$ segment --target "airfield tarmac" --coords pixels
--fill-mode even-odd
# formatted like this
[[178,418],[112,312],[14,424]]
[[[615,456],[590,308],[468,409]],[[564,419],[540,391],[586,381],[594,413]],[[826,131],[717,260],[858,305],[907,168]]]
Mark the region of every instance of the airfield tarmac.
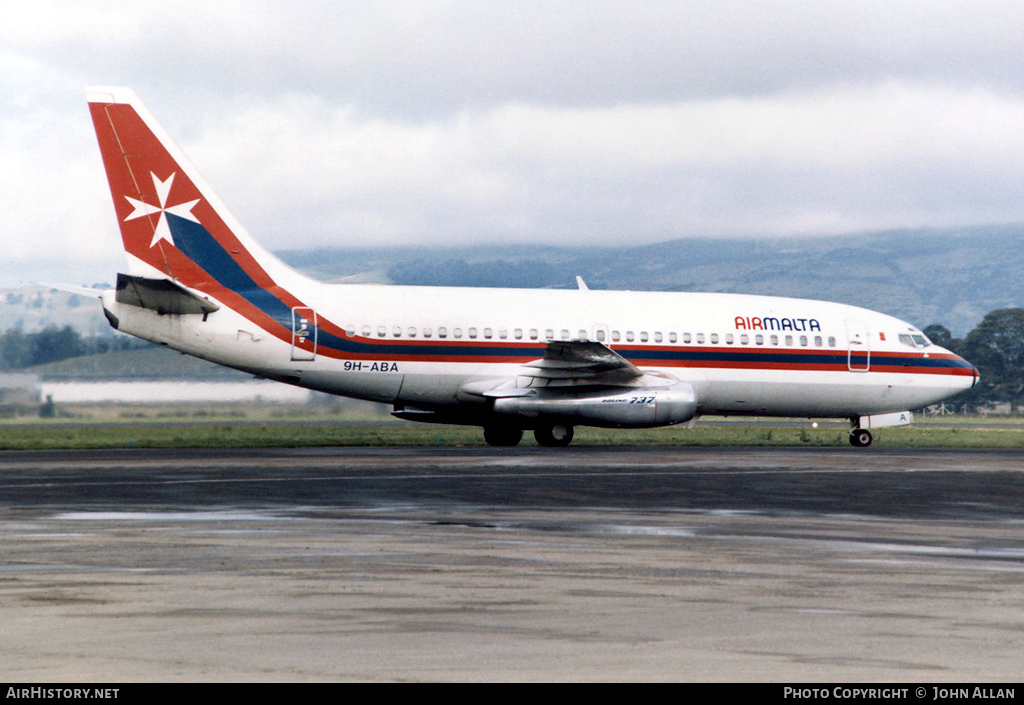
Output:
[[744,681],[1016,681],[1024,671],[1024,457],[1021,451],[764,448],[334,448],[262,450],[0,452],[0,680],[20,682],[399,680]]

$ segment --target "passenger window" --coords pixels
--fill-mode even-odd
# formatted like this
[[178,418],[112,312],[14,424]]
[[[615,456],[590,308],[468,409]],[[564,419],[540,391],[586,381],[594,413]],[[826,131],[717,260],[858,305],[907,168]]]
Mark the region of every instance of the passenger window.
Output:
[[569,331],[566,329],[562,329],[561,332],[561,339],[563,340],[567,340],[570,338]]
[[530,329],[529,334],[530,339],[533,340],[537,340],[538,338],[538,330],[536,329]]
[[764,343],[764,338],[762,334],[756,334],[755,337],[755,344],[758,345],[763,345]]
[[474,339],[477,337],[477,329],[474,327],[470,327],[468,330],[468,337]]
[[378,326],[377,331],[377,332],[378,337],[386,337],[387,332],[386,331],[386,327],[384,326]]
[[410,327],[407,331],[407,335],[411,338],[415,338],[417,334],[417,329],[414,327]]
[[460,328],[455,328],[453,331],[453,337],[460,339],[462,336],[462,329]]
[[705,341],[705,336],[703,333],[700,333],[696,334],[696,343],[699,344],[703,344]]
[[577,340],[586,340],[588,339],[587,332],[584,330],[580,330],[578,336]]
[[803,335],[801,336],[800,337],[800,345],[803,346],[807,346],[808,344],[808,340],[807,336]]
[[641,331],[640,334],[640,341],[643,342],[648,342],[648,333],[645,331]]
[[710,340],[711,344],[718,344],[719,340],[719,337],[717,333],[714,333],[710,334]]
[[634,339],[634,332],[632,331],[626,331],[626,341],[631,343]]
[[596,339],[600,342],[604,342],[606,338],[606,335],[604,330],[599,328],[596,332]]
[[522,339],[523,335],[523,330],[518,328],[515,328],[513,334],[514,338],[518,340]]
[[670,343],[677,343],[678,338],[676,333],[674,332],[670,332],[668,338]]
[[792,335],[788,335],[786,336],[785,337],[785,345],[788,346],[793,346],[793,337]]
[[620,340],[620,332],[614,329],[611,333],[611,338],[613,342],[619,342]]
[[429,327],[425,327],[423,330],[423,337],[428,338],[432,337],[432,329]]
[[[687,332],[683,334],[683,338],[682,339],[684,344],[690,344],[691,342],[691,334]],[[697,342],[701,342],[703,341],[699,341]]]
[[662,334],[661,332],[655,332],[654,335],[654,342],[659,343],[661,343],[663,339]]
[[815,336],[814,339],[814,343],[816,347],[822,347],[823,345],[823,340],[821,336]]
[[828,339],[829,348],[830,347],[836,347],[836,338],[832,336],[831,335]]
[[503,340],[507,338],[508,337],[508,333],[507,329],[499,329],[498,337]]
[[370,326],[366,325],[364,325],[361,330],[361,334],[365,337],[371,335],[371,330]]
[[545,329],[545,339],[548,340],[553,340],[554,338],[554,334],[553,329]]
[[770,341],[771,345],[776,346],[779,344],[779,338],[778,336],[774,334],[770,336]]
[[733,334],[726,334],[725,336],[725,340],[726,344],[732,345],[734,342],[734,338]]
[[749,336],[746,334],[741,334],[740,339],[740,343],[743,345],[748,345],[749,343]]
[[448,333],[447,332],[447,328],[442,326],[438,330],[438,334],[439,338],[446,338]]

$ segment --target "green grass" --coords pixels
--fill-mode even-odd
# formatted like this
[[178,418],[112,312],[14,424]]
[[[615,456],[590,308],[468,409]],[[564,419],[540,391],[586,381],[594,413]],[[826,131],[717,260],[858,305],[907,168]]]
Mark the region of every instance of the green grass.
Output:
[[291,423],[287,422],[243,423],[226,421],[174,423],[123,423],[90,425],[80,421],[72,425],[56,424],[0,427],[0,449],[121,448],[175,448],[286,447],[410,445],[444,444],[455,445],[482,442],[482,435],[475,429],[443,428],[444,433],[432,434],[431,429],[395,424],[375,424]]
[[[349,423],[318,420],[297,421],[289,420],[243,421],[232,419],[98,423],[78,418],[74,423],[60,422],[0,425],[0,450],[64,449],[69,448],[187,448],[367,446],[484,446],[480,428],[388,423]],[[577,428],[573,446],[663,445],[668,446],[768,446],[849,447],[847,430],[840,426],[746,426],[716,425],[710,421],[690,429],[681,427],[643,430],[616,430]],[[876,430],[874,447],[927,447],[1024,448],[1024,426],[1009,428],[964,427],[936,428],[920,426]],[[526,433],[522,445],[534,445],[532,433]]]

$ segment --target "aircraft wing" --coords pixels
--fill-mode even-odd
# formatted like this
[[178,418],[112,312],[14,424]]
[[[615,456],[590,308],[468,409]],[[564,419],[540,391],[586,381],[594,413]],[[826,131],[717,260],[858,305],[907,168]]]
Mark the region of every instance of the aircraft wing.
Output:
[[524,396],[534,394],[538,388],[595,387],[610,387],[633,386],[647,374],[600,342],[593,341],[575,340],[571,341],[552,341],[548,343],[543,358],[526,363],[519,368],[515,376],[503,381],[484,380],[464,385],[460,390],[461,395],[496,398]]
[[572,341],[549,341],[543,359],[526,363],[520,370],[519,377],[532,384],[518,386],[558,386],[566,384],[575,385],[581,384],[610,385],[627,383],[643,376],[643,372],[630,362],[599,342],[595,341],[576,340]]

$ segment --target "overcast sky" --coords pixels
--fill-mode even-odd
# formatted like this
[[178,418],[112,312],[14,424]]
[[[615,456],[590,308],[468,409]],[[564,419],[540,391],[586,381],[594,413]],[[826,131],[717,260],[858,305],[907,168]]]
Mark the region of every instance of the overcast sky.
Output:
[[3,244],[0,287],[32,279],[86,283],[111,280],[121,261],[118,231],[84,97],[86,85],[124,85],[133,88],[252,234],[271,249],[399,244],[630,244],[697,236],[832,234],[887,228],[1024,222],[1024,2],[865,1],[509,2],[237,2],[0,0],[0,209]]

